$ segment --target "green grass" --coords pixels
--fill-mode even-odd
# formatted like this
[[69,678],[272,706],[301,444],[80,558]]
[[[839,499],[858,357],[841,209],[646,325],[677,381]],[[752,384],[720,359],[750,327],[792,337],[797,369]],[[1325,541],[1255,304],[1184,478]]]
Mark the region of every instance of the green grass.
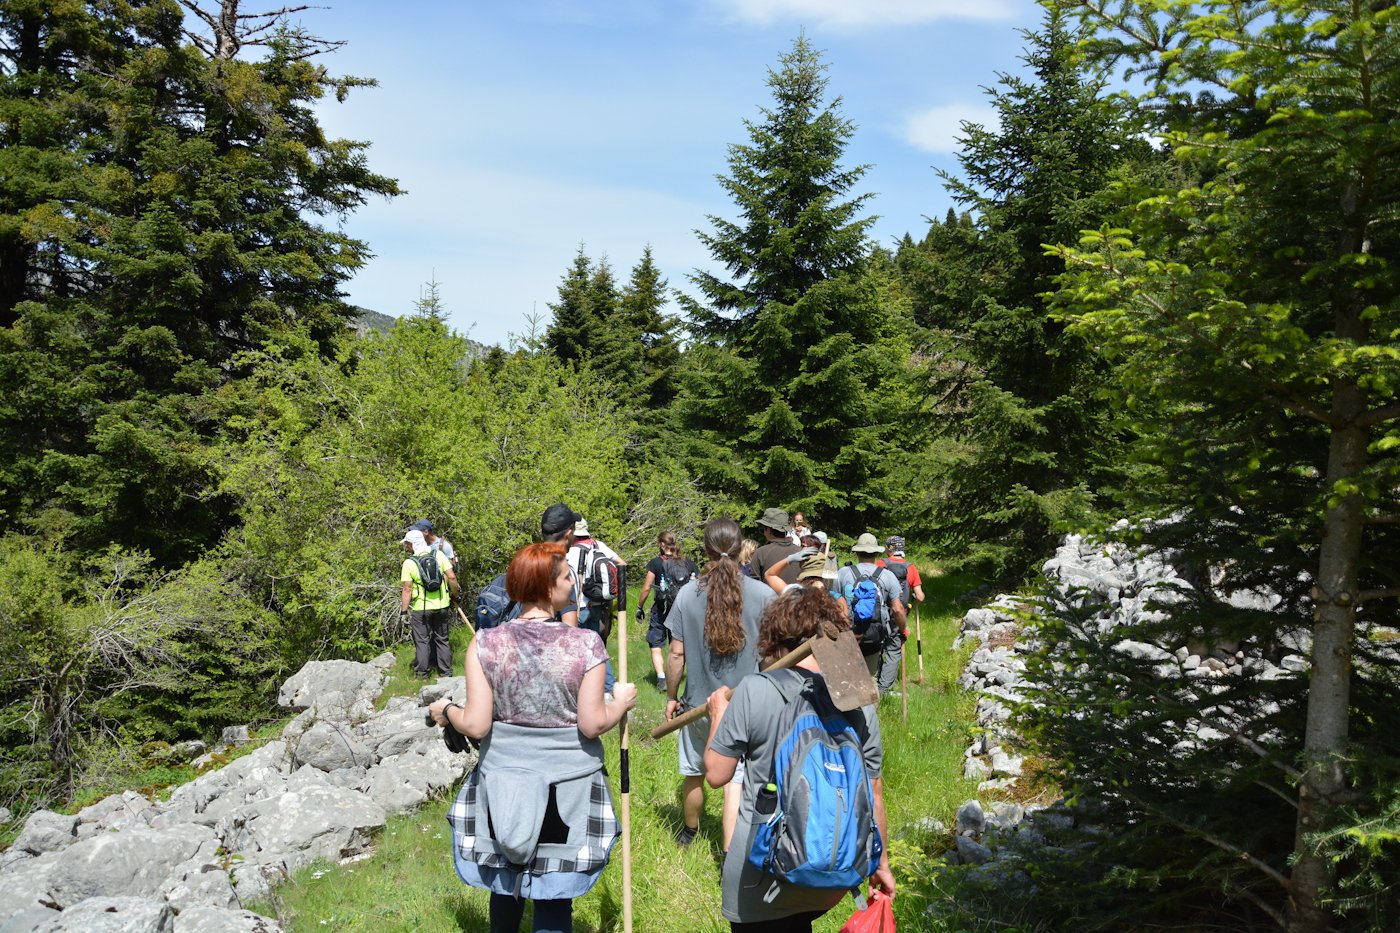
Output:
[[[265,913],[278,916],[290,933],[324,930],[440,933],[486,929],[487,893],[461,885],[452,867],[445,800],[438,800],[409,815],[393,818],[380,834],[373,857],[347,866],[319,865],[300,872],[277,890],[271,903],[256,905]],[[968,578],[935,577],[924,584],[929,599],[922,614],[925,683],[915,684],[918,666],[913,637],[908,644],[909,697],[907,729],[901,722],[901,700],[889,697],[880,708],[885,748],[886,795],[897,878],[913,871],[928,856],[949,843],[911,825],[930,815],[950,825],[957,806],[976,791],[960,774],[976,700],[958,693],[955,682],[967,654],[949,650],[961,612],[954,597],[977,584]],[[689,850],[678,850],[671,841],[680,823],[675,737],[653,741],[648,734],[662,720],[664,697],[656,689],[643,629],[633,618],[628,625],[628,675],[639,685],[640,701],[631,718],[631,826],[635,931],[721,932],[729,930],[720,913],[720,857],[719,792],[708,793],[701,835]],[[596,888],[575,902],[576,931],[622,930],[621,844]],[[925,901],[912,885],[896,901],[897,918],[906,930],[926,929]],[[406,673],[412,650],[404,647],[389,683],[402,693],[414,693],[419,683]],[[816,925],[821,933],[835,933],[851,912],[849,899]],[[615,731],[606,737],[609,765],[616,790],[619,736]],[[454,634],[454,648],[460,652],[468,633],[463,629]],[[616,626],[609,649],[617,650]]]

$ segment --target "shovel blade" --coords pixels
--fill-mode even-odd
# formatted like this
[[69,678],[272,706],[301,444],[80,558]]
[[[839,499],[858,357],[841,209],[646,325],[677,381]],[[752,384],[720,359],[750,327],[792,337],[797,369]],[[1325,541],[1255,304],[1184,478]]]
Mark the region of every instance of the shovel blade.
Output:
[[818,636],[811,640],[813,656],[820,668],[833,703],[839,710],[848,711],[877,703],[879,694],[876,684],[867,667],[865,659],[853,634],[848,630],[840,632],[835,640]]

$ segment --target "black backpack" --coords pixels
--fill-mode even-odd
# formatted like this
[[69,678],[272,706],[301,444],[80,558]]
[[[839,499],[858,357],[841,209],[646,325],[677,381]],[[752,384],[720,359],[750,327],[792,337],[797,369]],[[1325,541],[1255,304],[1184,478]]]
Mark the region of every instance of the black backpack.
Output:
[[438,592],[442,589],[444,577],[437,558],[438,552],[434,550],[430,550],[424,554],[414,556],[410,558],[418,567],[421,583],[425,596]]
[[597,546],[576,544],[580,552],[578,574],[581,584],[582,593],[591,605],[607,603],[617,598],[620,578],[620,570],[616,561],[605,555]]
[[657,582],[656,595],[656,603],[660,617],[664,620],[674,602],[677,593],[693,576],[691,565],[685,559],[673,560],[663,558],[663,575]]
[[910,606],[911,593],[909,579],[909,565],[904,561],[887,560],[885,566],[896,577],[902,588],[902,601],[907,610]]

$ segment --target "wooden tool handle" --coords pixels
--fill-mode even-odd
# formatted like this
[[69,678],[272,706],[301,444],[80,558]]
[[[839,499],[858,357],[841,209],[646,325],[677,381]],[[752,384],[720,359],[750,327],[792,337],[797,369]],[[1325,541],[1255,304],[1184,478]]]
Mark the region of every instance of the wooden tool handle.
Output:
[[[656,727],[651,733],[652,739],[658,739],[708,716],[708,705],[700,705]],[[819,638],[825,638],[824,634],[819,633],[763,670],[763,672],[792,668],[811,654],[813,641]],[[725,687],[726,698],[732,697],[733,689]]]

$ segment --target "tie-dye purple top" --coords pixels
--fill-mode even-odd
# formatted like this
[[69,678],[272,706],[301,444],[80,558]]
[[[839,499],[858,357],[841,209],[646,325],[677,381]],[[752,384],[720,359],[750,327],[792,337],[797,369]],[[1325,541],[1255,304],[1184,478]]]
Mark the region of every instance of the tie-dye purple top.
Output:
[[493,693],[493,719],[528,727],[548,728],[576,725],[578,720],[578,694],[585,673],[608,659],[607,650],[598,633],[559,622],[537,619],[513,619],[499,626],[477,633],[478,656]]

